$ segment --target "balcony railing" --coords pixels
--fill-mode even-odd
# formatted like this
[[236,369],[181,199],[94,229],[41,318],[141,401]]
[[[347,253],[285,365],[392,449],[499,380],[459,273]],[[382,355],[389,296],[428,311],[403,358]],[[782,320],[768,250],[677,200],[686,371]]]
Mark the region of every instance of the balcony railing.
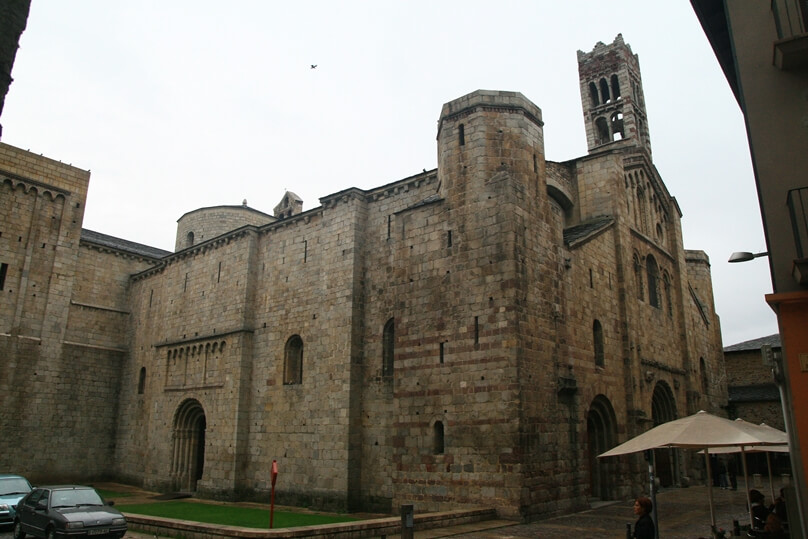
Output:
[[772,0],[772,10],[778,35],[778,40],[787,39],[806,34],[806,28],[808,28],[808,20],[805,15],[808,15],[808,0]]
[[808,247],[808,187],[794,188],[788,191],[787,202],[795,243],[795,248],[798,260],[806,258],[805,254]]
[[774,18],[778,39],[774,45],[774,56],[773,63],[782,70],[794,70],[808,67],[808,0],[772,0],[771,7]]

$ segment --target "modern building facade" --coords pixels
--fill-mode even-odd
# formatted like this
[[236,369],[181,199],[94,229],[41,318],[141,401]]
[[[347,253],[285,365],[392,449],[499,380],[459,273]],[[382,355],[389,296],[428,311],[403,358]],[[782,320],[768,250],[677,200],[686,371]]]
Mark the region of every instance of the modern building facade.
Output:
[[773,290],[765,299],[777,314],[783,354],[777,366],[783,389],[785,414],[798,500],[801,513],[801,536],[808,536],[808,495],[805,472],[808,461],[808,332],[804,331],[808,323],[808,184],[804,172],[808,164],[805,148],[808,144],[808,98],[808,6],[803,0],[775,0],[771,2],[758,2],[754,0],[690,0],[745,117],[767,247]]

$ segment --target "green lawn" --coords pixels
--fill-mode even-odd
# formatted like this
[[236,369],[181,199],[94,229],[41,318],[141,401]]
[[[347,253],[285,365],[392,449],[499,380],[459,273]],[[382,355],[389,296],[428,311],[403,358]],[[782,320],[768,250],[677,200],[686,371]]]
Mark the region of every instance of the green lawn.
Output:
[[[266,529],[269,525],[269,511],[263,509],[225,505],[178,501],[168,501],[170,502],[143,504],[116,504],[116,508],[123,512],[208,523]],[[281,528],[355,521],[359,519],[346,516],[330,516],[317,514],[274,511],[273,528]]]

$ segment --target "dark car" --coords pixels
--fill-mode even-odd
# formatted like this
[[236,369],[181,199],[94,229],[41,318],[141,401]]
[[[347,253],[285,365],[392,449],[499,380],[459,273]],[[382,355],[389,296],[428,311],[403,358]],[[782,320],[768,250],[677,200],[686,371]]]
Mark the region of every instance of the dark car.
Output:
[[0,474],[0,526],[10,525],[14,523],[16,514],[15,507],[22,498],[32,490],[30,483],[23,477],[18,475],[4,474]]
[[14,539],[23,539],[27,534],[48,539],[60,539],[78,537],[107,538],[120,538],[126,533],[127,525],[125,518],[120,512],[104,502],[95,489],[86,486],[67,485],[38,487],[22,499],[17,506],[17,518],[14,529]]

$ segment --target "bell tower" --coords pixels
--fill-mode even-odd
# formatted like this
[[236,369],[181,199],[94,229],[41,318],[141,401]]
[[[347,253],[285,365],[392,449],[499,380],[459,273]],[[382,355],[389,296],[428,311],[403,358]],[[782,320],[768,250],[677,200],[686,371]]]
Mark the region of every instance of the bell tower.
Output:
[[613,43],[608,45],[598,42],[590,53],[578,51],[579,77],[582,104],[589,152],[594,152],[615,144],[642,147],[651,157],[651,146],[638,57],[624,41],[622,34],[618,34]]

